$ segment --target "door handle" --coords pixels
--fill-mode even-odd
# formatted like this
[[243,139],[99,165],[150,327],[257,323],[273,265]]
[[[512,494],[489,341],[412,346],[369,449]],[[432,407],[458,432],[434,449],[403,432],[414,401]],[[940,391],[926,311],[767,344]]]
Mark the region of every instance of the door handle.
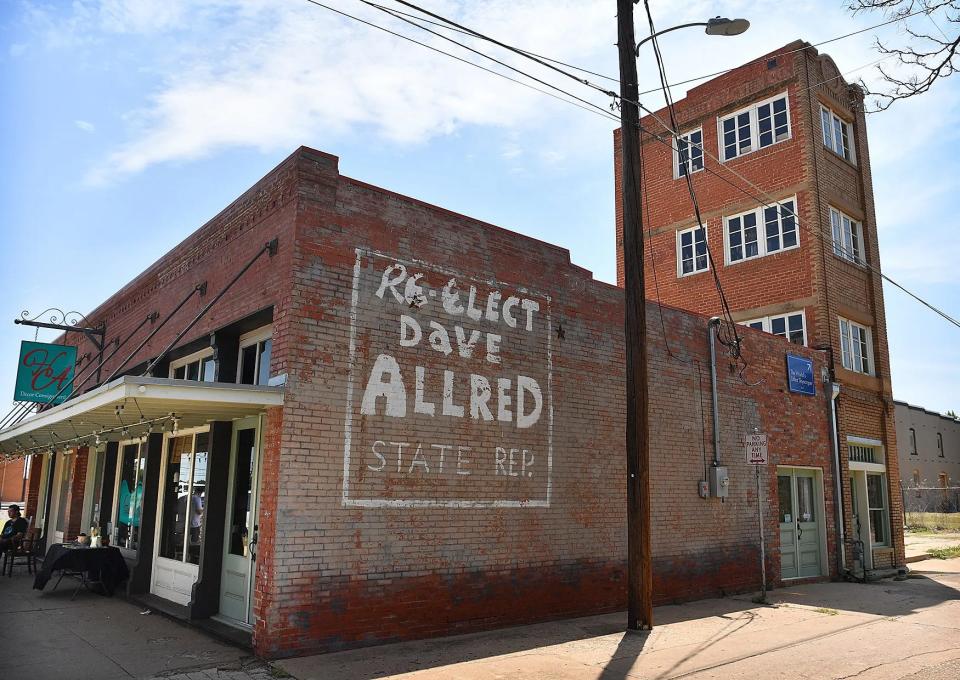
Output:
[[803,531],[801,526],[800,525],[799,520],[797,523],[797,529],[798,533],[797,537],[798,541],[802,538],[802,535]]

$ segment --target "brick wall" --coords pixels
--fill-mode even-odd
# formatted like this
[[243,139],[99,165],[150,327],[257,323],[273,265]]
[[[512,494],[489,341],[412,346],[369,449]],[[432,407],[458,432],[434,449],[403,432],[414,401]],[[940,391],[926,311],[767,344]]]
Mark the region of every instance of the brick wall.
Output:
[[25,459],[20,458],[0,461],[0,500],[7,502],[20,502],[25,501],[24,489],[24,471]]
[[87,446],[73,449],[72,455],[64,456],[65,462],[73,469],[70,478],[70,486],[67,493],[64,529],[64,541],[70,541],[75,539],[79,533],[87,531],[88,527],[84,527],[83,509],[84,501],[84,496],[89,458],[89,450]]
[[[616,609],[624,605],[625,508],[622,294],[571,263],[567,251],[339,175],[335,158],[302,148],[297,162],[302,184],[287,335],[289,380],[282,421],[271,419],[264,463],[264,526],[272,527],[260,550],[254,643],[258,654],[282,656]],[[722,462],[730,466],[733,492],[726,502],[699,499],[696,488],[711,453],[706,318],[670,308],[662,311],[673,358],[667,352],[657,306],[650,305],[651,408],[654,575],[658,603],[749,589],[760,585],[754,471],[743,462],[742,436],[756,427],[771,434],[771,462],[762,476],[767,508],[775,508],[776,464],[815,466],[822,471],[828,509],[833,502],[826,396],[798,397],[786,392],[783,356],[788,349],[814,357],[818,377],[825,366],[820,354],[753,331],[744,335],[754,361],[743,377],[723,359],[720,368]],[[769,574],[778,579],[776,515],[767,513]],[[825,561],[833,574],[833,548]]]

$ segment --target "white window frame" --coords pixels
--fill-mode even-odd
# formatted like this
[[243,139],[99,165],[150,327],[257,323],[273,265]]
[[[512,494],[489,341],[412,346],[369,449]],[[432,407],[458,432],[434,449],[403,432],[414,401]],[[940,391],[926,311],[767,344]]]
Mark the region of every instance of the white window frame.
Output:
[[[868,518],[870,525],[870,530],[869,532],[871,547],[888,547],[892,545],[889,496],[887,490],[887,477],[886,472],[865,472],[866,492],[866,503]],[[880,478],[880,482],[882,501],[882,507],[877,507],[870,504],[869,477],[876,476]],[[881,542],[874,542],[872,537],[873,517],[873,512],[881,512],[881,519],[885,535],[885,540]]]
[[[838,317],[840,330],[841,348],[841,358],[843,368],[866,375],[875,375],[875,368],[872,343],[872,328],[842,317]],[[854,330],[858,331],[861,352],[858,358],[854,351]],[[867,371],[863,370],[863,359],[867,361]],[[859,357],[859,366],[855,364]]]
[[[723,217],[724,249],[724,261],[726,265],[734,265],[750,260],[799,248],[800,244],[800,235],[797,197],[795,195],[776,202],[778,210],[778,220],[780,248],[772,251],[767,251],[767,242],[765,216],[765,210],[774,206],[770,205],[760,206],[751,210]],[[755,215],[757,234],[757,254],[748,256],[746,252],[746,243],[742,238],[740,246],[743,250],[743,256],[735,260],[731,259],[730,232],[730,221],[740,217],[741,223],[741,231],[743,231],[742,222],[743,218],[751,214]],[[783,246],[783,204],[792,202],[792,210],[794,221],[794,231],[796,243],[790,246]]]
[[[767,148],[783,142],[788,141],[792,138],[792,126],[790,112],[790,101],[789,94],[786,90],[775,95],[728,114],[717,117],[718,146],[720,159],[725,162],[744,156],[763,148]],[[767,104],[771,104],[771,117],[773,113],[772,107],[773,102],[782,98],[785,99],[787,123],[786,137],[778,141],[774,135],[774,141],[770,144],[760,147],[759,117],[758,112],[759,108]],[[744,151],[739,150],[739,137],[737,147],[737,154],[727,157],[724,141],[723,126],[725,121],[736,118],[745,113],[749,114],[750,138],[750,147]]]
[[859,265],[864,265],[865,263],[862,222],[854,219],[839,209],[830,206],[829,209],[834,255],[840,258]]
[[[116,468],[113,483],[112,507],[110,511],[110,520],[111,526],[110,539],[111,545],[119,548],[121,552],[130,557],[136,556],[143,539],[142,533],[139,537],[137,549],[131,549],[119,544],[118,538],[119,528],[118,524],[119,514],[119,496],[123,462],[124,446],[138,445],[137,459],[146,458],[148,454],[146,437],[119,441],[116,453]],[[142,528],[143,514],[143,496],[141,496],[141,508],[140,525]],[[132,493],[136,493],[136,483],[132,491]]]
[[[709,252],[705,252],[704,256],[705,260],[704,268],[697,268],[696,237],[696,232],[702,228],[698,226],[682,230],[676,231],[677,271],[678,278],[691,276],[708,271],[710,266],[710,257]],[[683,269],[682,242],[682,237],[686,234],[692,234],[692,240],[691,245],[693,249],[693,270],[685,273]],[[709,248],[707,225],[703,226],[705,248]]]
[[[696,148],[699,150],[699,159],[694,159],[690,153],[683,165],[686,169],[688,175],[704,170],[704,141],[703,130],[702,126],[679,135],[679,139],[675,139],[673,145],[673,171],[674,179],[680,179],[686,176],[681,170],[681,163],[679,145],[680,140],[686,143],[687,149]],[[698,146],[691,143],[691,136],[700,132],[700,141]],[[695,160],[699,161],[699,167],[693,168]]]
[[[168,377],[173,379],[175,370],[177,369],[199,361],[201,362],[206,359],[212,356],[214,352],[212,347],[208,347],[170,362],[169,366]],[[204,382],[201,378],[195,382]],[[200,369],[202,371],[202,362]]]
[[[767,333],[776,335],[790,342],[789,337],[789,319],[790,317],[799,315],[801,319],[803,339],[802,346],[808,346],[807,328],[804,309],[800,309],[782,314],[766,316],[739,322],[741,325],[750,326],[757,324],[761,324],[760,330]],[[772,329],[773,320],[783,319],[785,324],[786,335],[775,334]]]
[[[821,105],[821,130],[824,146],[835,154],[855,164],[856,158],[853,130],[853,126],[828,107]],[[843,146],[844,134],[847,141],[847,147]],[[840,141],[836,137],[838,132],[840,136]],[[829,124],[829,134],[826,126]]]
[[[242,363],[243,359],[243,350],[247,347],[261,343],[272,338],[272,324],[259,328],[242,335],[239,340],[239,348],[237,358],[236,383],[240,384],[243,367]],[[260,357],[261,353],[258,350],[255,354],[255,361],[254,372],[255,380],[258,378],[260,370]],[[255,382],[255,385],[260,384]]]

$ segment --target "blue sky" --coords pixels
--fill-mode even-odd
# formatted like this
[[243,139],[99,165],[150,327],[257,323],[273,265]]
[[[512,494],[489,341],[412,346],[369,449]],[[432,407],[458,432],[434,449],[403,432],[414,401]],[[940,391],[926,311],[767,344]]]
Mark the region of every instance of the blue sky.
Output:
[[[0,322],[0,394],[12,395],[17,347],[34,333],[11,322],[23,310],[90,310],[216,213],[302,143],[338,155],[342,173],[569,248],[573,260],[604,281],[615,281],[612,122],[298,0],[6,0],[0,7],[0,114],[2,231]],[[922,97],[868,117],[883,271],[955,317],[960,317],[960,231],[954,205],[960,179],[960,78],[953,78]],[[747,17],[753,27],[735,38],[708,38],[698,30],[677,31],[661,40],[670,80],[675,82],[739,64],[798,38],[814,43],[881,22],[880,15],[851,17],[841,2],[660,2],[653,4],[659,28],[718,15]],[[609,75],[617,74],[614,2],[507,0],[463,2],[427,0],[424,6],[518,46]],[[887,285],[885,295],[895,397],[938,411],[960,410],[960,330]],[[873,36],[902,41],[903,34],[888,26],[825,46],[849,80],[877,78]],[[328,0],[330,5],[450,51],[458,49],[352,0]],[[502,58],[605,107],[603,96],[501,54]],[[641,87],[656,85],[651,55],[639,60]],[[922,30],[938,31],[930,17],[912,18]],[[662,101],[652,94],[644,103],[658,108]],[[647,32],[638,13],[638,36]]]

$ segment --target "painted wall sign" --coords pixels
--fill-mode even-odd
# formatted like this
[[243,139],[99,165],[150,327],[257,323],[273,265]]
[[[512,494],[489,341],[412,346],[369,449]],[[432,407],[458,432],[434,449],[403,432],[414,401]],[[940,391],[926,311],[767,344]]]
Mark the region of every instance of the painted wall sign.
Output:
[[786,354],[786,360],[788,383],[788,388],[790,392],[812,396],[816,394],[813,364],[813,360],[790,354]]
[[[76,346],[22,341],[16,378],[14,400],[47,404],[66,385],[72,381],[76,364],[77,350]],[[72,391],[72,386],[65,388],[53,403],[60,404],[68,399]]]
[[350,322],[349,370],[344,438],[343,505],[359,507],[549,507],[551,487],[553,414],[550,297],[495,281],[482,281],[441,266],[406,260],[358,249],[354,268]]

